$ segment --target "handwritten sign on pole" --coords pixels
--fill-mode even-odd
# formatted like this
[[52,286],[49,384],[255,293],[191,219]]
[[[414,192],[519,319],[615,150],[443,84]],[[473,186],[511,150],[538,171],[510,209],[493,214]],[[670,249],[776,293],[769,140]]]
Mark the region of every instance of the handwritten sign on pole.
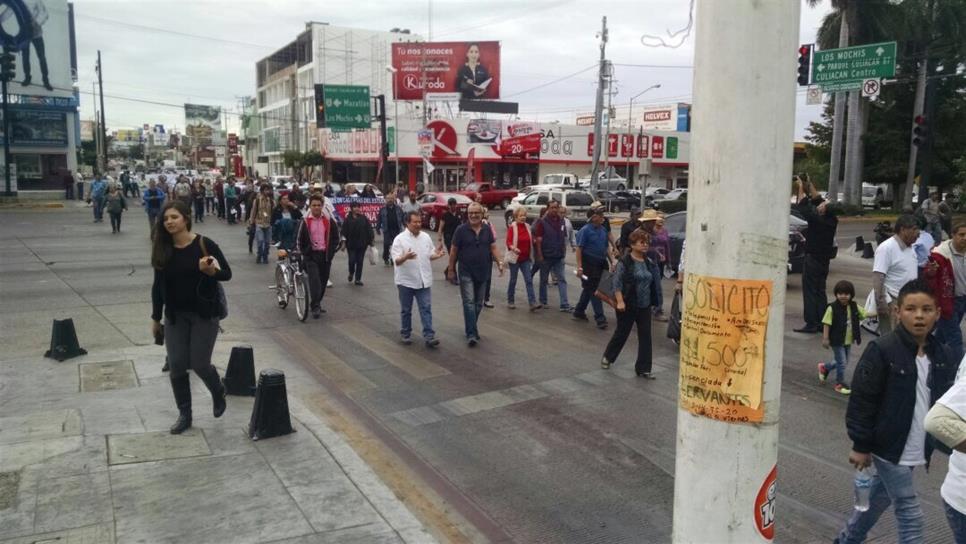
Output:
[[772,292],[772,282],[759,280],[735,280],[687,273],[683,299],[680,364],[680,406],[694,414],[732,423],[761,422],[764,416],[762,398],[765,358],[765,338]]

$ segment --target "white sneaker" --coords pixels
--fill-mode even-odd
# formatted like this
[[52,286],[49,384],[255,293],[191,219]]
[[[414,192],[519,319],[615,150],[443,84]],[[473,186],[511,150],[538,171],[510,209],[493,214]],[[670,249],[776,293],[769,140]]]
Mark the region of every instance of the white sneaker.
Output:
[[330,280],[328,281],[327,282],[327,288],[329,288],[333,287],[333,284],[331,280]]

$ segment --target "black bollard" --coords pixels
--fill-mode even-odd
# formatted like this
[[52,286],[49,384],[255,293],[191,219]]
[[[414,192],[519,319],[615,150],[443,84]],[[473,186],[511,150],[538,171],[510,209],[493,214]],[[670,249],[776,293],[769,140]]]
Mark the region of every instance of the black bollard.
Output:
[[256,390],[253,348],[249,345],[233,346],[224,379],[227,394],[245,396],[254,396]]
[[871,242],[866,242],[864,246],[862,257],[868,259],[874,258],[875,253]]
[[51,335],[50,348],[43,356],[61,361],[81,355],[86,355],[87,351],[79,347],[79,344],[72,319],[68,318],[63,320],[54,320]]
[[293,432],[287,401],[287,394],[284,373],[278,370],[266,369],[260,373],[249,429],[249,435],[252,440],[256,440],[285,435]]
[[863,236],[859,235],[860,236],[856,236],[855,247],[855,251],[858,252],[863,250],[865,245],[864,239]]

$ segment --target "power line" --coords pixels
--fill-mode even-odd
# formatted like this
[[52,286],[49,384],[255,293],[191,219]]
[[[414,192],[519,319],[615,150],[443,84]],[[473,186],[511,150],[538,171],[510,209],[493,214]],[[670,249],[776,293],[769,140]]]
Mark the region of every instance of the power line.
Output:
[[566,80],[591,70],[597,68],[597,64],[595,63],[576,72],[548,82],[520,91],[506,95],[502,98],[508,98],[531,92]]

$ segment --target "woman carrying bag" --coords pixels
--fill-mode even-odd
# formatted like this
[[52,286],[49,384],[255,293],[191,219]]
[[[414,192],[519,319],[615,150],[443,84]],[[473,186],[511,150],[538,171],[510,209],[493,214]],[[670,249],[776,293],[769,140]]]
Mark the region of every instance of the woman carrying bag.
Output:
[[616,361],[632,329],[636,323],[638,338],[638,351],[635,367],[636,375],[648,379],[654,379],[652,372],[651,317],[652,308],[659,299],[658,293],[660,277],[659,267],[646,254],[649,247],[650,235],[639,228],[631,233],[628,239],[629,253],[619,260],[613,277],[617,315],[617,326],[600,363],[602,368],[607,369]]
[[[211,363],[211,357],[219,328],[219,320],[226,312],[219,282],[231,280],[232,273],[228,263],[217,244],[191,231],[191,211],[186,203],[175,200],[167,203],[162,209],[161,228],[155,229],[152,246],[151,262],[154,269],[154,280],[152,288],[152,331],[156,339],[162,340],[166,347],[171,383],[180,416],[170,430],[171,434],[179,434],[191,427],[192,419],[189,367],[205,384],[213,396],[213,416],[220,417],[226,409],[225,390],[217,371]],[[161,324],[162,314],[166,322]]]
[[537,304],[532,280],[531,239],[529,228],[526,222],[526,208],[520,207],[514,212],[514,220],[507,232],[506,243],[507,248],[506,260],[509,265],[510,275],[507,296],[508,305],[509,309],[515,309],[515,290],[518,270],[522,274],[526,288],[529,306],[531,311],[539,309],[541,305]]

